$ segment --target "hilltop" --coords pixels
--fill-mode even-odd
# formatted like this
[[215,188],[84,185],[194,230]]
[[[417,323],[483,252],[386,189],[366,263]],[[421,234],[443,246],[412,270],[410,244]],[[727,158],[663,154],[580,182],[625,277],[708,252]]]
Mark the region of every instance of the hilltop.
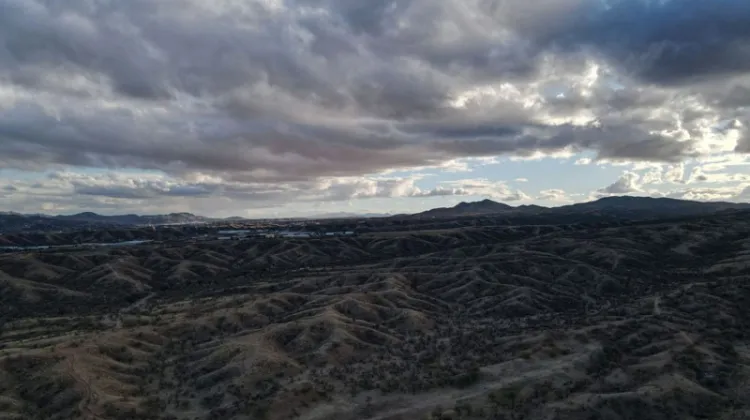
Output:
[[477,202],[462,202],[452,207],[444,207],[432,209],[427,211],[411,215],[409,217],[424,218],[445,218],[461,216],[469,216],[495,214],[507,212],[517,209],[506,204],[493,201],[489,199],[485,199]]

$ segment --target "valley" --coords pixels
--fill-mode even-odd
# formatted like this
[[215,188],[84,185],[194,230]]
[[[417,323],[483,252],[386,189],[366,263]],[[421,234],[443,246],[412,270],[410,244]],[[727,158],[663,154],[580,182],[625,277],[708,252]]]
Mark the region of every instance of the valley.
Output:
[[491,223],[491,219],[446,219],[423,226],[416,222],[409,230],[379,229],[389,221],[371,221],[369,231],[338,237],[253,237],[236,240],[153,242],[115,247],[31,250],[0,254],[0,370],[0,417],[8,419],[399,419],[522,419],[745,418],[750,412],[746,385],[750,366],[750,317],[745,308],[750,295],[750,217],[743,211],[660,220],[531,225]]

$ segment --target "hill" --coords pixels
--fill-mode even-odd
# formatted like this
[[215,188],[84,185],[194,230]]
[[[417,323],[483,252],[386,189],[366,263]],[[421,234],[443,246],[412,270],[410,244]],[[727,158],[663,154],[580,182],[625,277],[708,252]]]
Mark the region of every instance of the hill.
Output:
[[452,207],[442,207],[429,210],[408,216],[416,218],[448,218],[462,216],[469,216],[495,214],[507,212],[514,210],[515,208],[509,205],[486,199],[478,202],[462,202]]
[[156,225],[173,224],[198,223],[202,223],[213,220],[202,216],[197,216],[190,213],[174,213],[162,215],[137,215],[133,214],[106,216],[90,212],[85,212],[72,215],[66,215],[54,216],[55,219],[87,223],[103,223],[125,225],[143,225],[152,224]]
[[161,215],[138,215],[132,214],[107,216],[89,212],[70,215],[28,215],[16,213],[0,213],[0,233],[7,232],[32,231],[54,231],[95,227],[97,228],[154,225],[186,224],[203,223],[219,220],[187,213],[177,213]]
[[21,251],[0,255],[0,417],[11,419],[266,419],[347,420],[466,419],[509,418],[518,419],[744,418],[750,407],[746,384],[750,381],[750,286],[745,280],[750,273],[750,222],[743,211],[623,224],[499,225],[504,217],[433,221],[369,220],[371,226],[407,227],[408,231],[376,231],[353,237],[296,238],[251,238],[247,240],[149,243],[115,248]]
[[424,219],[429,218],[452,218],[464,216],[495,215],[511,218],[538,216],[542,219],[547,220],[556,217],[567,220],[576,215],[586,217],[596,216],[611,217],[630,220],[663,217],[673,217],[713,213],[721,211],[750,209],[750,204],[744,203],[714,202],[702,202],[664,198],[621,196],[614,196],[601,198],[594,201],[556,207],[545,207],[534,205],[523,205],[515,207],[487,199],[481,201],[468,203],[463,202],[453,207],[432,209],[427,211],[411,215],[401,215],[393,217]]
[[553,209],[554,212],[564,213],[571,212],[607,212],[620,215],[624,217],[630,216],[641,217],[648,215],[652,217],[677,216],[703,214],[708,214],[726,210],[737,210],[750,209],[750,204],[746,203],[714,202],[703,202],[666,198],[639,197],[627,196],[614,196],[601,198],[595,201],[558,207]]

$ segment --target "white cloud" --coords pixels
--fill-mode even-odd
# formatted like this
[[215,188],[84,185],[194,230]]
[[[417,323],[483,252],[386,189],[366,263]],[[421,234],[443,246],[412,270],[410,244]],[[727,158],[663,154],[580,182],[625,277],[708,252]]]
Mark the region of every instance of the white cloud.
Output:
[[663,171],[659,168],[653,168],[646,171],[641,175],[640,181],[642,185],[659,184],[664,183]]
[[465,179],[445,182],[441,183],[441,187],[451,189],[460,192],[460,195],[483,196],[503,201],[519,201],[528,200],[531,198],[520,190],[510,188],[506,183],[494,181],[482,178],[475,179]]
[[536,199],[544,201],[548,201],[560,203],[567,203],[573,201],[571,197],[562,189],[548,189],[540,192]]
[[628,171],[625,171],[618,180],[608,186],[598,190],[599,193],[611,195],[627,194],[641,191],[640,184],[639,185],[640,176],[636,173]]
[[750,174],[740,173],[718,172],[707,172],[703,167],[697,166],[691,171],[685,184],[703,183],[722,184],[734,184],[740,182],[745,182],[750,181]]
[[707,201],[735,201],[740,198],[738,194],[742,191],[736,187],[717,187],[713,188],[691,188],[673,191],[666,194],[668,197],[688,200]]
[[673,183],[685,183],[685,167],[684,163],[680,163],[667,168],[666,168],[663,176],[664,180]]

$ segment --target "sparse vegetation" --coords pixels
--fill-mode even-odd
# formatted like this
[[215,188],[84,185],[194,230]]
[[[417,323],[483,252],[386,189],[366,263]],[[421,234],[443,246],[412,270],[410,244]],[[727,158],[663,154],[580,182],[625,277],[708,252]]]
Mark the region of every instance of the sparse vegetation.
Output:
[[596,418],[617,415],[621,418],[688,418],[729,416],[747,409],[745,387],[750,359],[748,315],[750,258],[746,253],[750,226],[738,212],[709,217],[646,223],[605,222],[522,226],[494,223],[489,215],[473,219],[367,221],[366,232],[356,236],[312,238],[254,238],[234,241],[164,242],[121,248],[36,251],[0,254],[0,413],[8,418],[265,419],[473,419]]

